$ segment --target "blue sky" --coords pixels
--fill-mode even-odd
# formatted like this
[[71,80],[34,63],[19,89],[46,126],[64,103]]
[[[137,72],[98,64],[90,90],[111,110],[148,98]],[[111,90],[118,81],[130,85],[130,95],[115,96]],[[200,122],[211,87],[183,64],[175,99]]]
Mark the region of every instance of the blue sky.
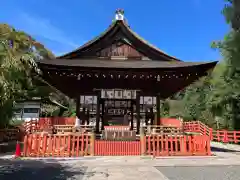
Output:
[[134,31],[145,39],[169,54],[185,61],[209,61],[222,59],[219,52],[212,50],[210,47],[211,42],[215,40],[221,40],[229,29],[224,20],[221,11],[224,5],[224,0],[174,0],[174,4],[172,0],[150,0],[152,1],[128,0],[115,1],[109,0],[22,0],[4,0],[1,4],[0,23],[7,23],[18,29],[23,30],[33,36],[51,50],[57,55],[61,55],[74,49],[103,32],[110,24],[114,17],[114,13],[117,8],[123,8],[129,24]]

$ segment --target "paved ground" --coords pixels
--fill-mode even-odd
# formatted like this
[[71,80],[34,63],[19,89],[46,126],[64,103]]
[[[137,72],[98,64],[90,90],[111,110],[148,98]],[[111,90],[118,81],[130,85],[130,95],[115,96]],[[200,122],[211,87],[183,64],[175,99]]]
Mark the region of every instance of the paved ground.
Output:
[[240,180],[240,153],[225,150],[223,151],[219,150],[213,153],[217,156],[211,157],[161,157],[154,159],[150,157],[94,157],[59,159],[35,159],[13,160],[9,159],[10,156],[0,157],[0,180],[59,180],[75,179],[76,180],[118,180],[122,179],[131,180]]
[[23,180],[64,180],[68,179],[85,180],[118,180],[122,179],[131,180],[240,180],[240,156],[236,155],[237,156],[197,157],[181,157],[161,158],[153,159],[150,157],[140,158],[142,157],[93,157],[73,159],[61,159],[55,160],[51,159],[39,160],[18,160],[0,159],[0,180],[17,180],[15,179]]
[[157,169],[163,173],[169,180],[239,180],[240,178],[239,176],[240,174],[239,170],[240,166],[206,166],[186,167],[182,167],[179,166],[175,167],[157,167]]

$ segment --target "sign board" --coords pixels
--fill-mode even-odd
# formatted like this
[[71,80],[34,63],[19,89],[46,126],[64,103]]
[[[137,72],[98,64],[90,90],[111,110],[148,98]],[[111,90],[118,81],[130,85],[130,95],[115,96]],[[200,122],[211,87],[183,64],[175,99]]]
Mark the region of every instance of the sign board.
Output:
[[101,98],[106,99],[136,99],[136,90],[132,90],[116,89],[102,89],[101,92]]

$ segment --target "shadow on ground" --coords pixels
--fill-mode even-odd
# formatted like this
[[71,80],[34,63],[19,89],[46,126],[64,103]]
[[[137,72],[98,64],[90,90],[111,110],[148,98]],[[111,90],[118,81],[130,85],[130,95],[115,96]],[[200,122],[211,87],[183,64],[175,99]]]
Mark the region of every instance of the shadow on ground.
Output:
[[81,166],[69,166],[66,164],[60,164],[56,161],[46,162],[42,161],[30,160],[10,160],[0,159],[0,179],[3,180],[14,180],[18,179],[23,180],[57,180],[76,179],[81,180],[86,173],[87,167]]
[[229,152],[236,153],[240,153],[240,151],[236,150],[232,150],[224,148],[216,147],[211,147],[211,151],[214,152]]

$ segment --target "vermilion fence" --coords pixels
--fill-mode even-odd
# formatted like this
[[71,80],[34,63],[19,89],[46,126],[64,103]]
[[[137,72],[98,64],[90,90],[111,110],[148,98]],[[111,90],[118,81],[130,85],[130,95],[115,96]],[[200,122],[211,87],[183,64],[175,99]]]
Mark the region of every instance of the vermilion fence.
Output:
[[[199,121],[193,121],[189,122],[183,122],[182,125],[185,132],[191,132],[198,133],[200,134],[209,136],[212,141],[215,141],[229,143],[239,143],[240,141],[240,131],[236,131],[218,130],[214,130],[210,128],[201,122]],[[33,121],[31,121],[25,124],[25,128],[27,132],[30,131],[38,129],[50,128],[53,125],[61,125],[74,124],[75,122],[75,118],[73,117],[69,118],[59,117],[51,118],[40,118],[39,122]],[[165,125],[170,123],[171,124],[178,127],[181,124],[180,120],[175,119],[161,118],[161,119]]]
[[133,156],[140,155],[141,153],[141,146],[140,141],[110,141],[100,140],[96,140],[95,143],[94,151],[94,155],[99,156]]
[[75,123],[75,119],[77,118],[73,117],[43,117],[45,118],[40,118],[38,122],[38,123],[40,127],[44,127],[50,125],[74,125]]
[[182,127],[182,123],[181,120],[174,118],[161,118],[160,121],[161,125],[166,126],[170,126],[178,128]]
[[201,122],[199,121],[195,121],[191,122],[185,122],[184,125],[184,131],[187,132],[195,132],[200,133],[200,134],[209,136],[210,140],[219,142],[230,143],[239,143],[240,141],[240,131],[235,131],[219,130],[215,130],[211,128],[210,128]]
[[75,157],[79,156],[90,155],[91,151],[90,146],[90,136],[85,134],[77,135],[39,135],[31,134],[25,136],[24,143],[23,156],[40,157],[49,157],[47,156],[56,157]]
[[168,136],[152,135],[150,136],[146,136],[145,139],[146,143],[143,144],[147,146],[145,147],[144,148],[146,152],[144,152],[148,155],[160,156],[164,156],[169,155],[167,156],[179,155],[183,156],[190,155],[211,155],[210,142],[210,141],[209,137],[205,136],[197,135],[199,136]]
[[172,137],[156,135],[152,136],[145,136],[139,141],[117,141],[95,140],[95,136],[86,134],[76,135],[37,135],[31,134],[25,136],[24,143],[23,156],[38,157],[72,157],[93,155],[98,156],[126,156],[147,155],[160,156],[199,155],[211,155],[210,146],[210,139],[205,136],[190,136]]

